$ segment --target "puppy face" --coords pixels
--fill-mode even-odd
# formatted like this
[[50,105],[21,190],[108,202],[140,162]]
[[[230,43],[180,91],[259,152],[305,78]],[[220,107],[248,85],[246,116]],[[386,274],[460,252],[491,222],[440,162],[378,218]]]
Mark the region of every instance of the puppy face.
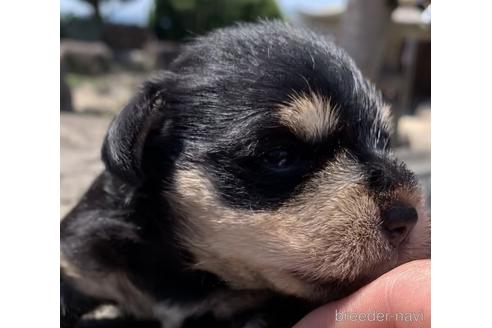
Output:
[[[136,106],[147,114],[125,110],[113,125],[113,131],[129,129],[145,132],[114,136],[106,142],[106,162],[109,169],[126,176],[138,169],[151,180],[164,180],[160,197],[173,209],[176,239],[192,256],[189,269],[213,272],[234,289],[268,289],[312,300],[326,300],[340,297],[401,263],[429,256],[429,222],[424,210],[423,199],[413,174],[391,154],[389,147],[390,124],[388,107],[382,102],[380,94],[363,77],[345,53],[319,36],[278,23],[263,23],[220,30],[191,44],[171,67],[173,73],[147,87]],[[126,124],[125,114],[131,117],[132,124]]]

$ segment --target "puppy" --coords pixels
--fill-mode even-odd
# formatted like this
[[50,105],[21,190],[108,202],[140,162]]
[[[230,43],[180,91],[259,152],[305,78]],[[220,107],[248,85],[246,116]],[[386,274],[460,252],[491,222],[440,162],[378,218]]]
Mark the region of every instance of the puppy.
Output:
[[194,327],[290,327],[316,305],[345,296],[401,263],[430,256],[430,224],[424,210],[423,197],[413,174],[391,154],[389,109],[373,86],[366,80],[346,53],[322,37],[280,22],[260,22],[218,30],[190,43],[169,69],[148,82],[112,122],[103,145],[102,156],[106,168],[71,212],[61,222],[62,327],[75,326],[79,318],[99,304],[114,303],[125,313],[136,319],[158,319],[164,328]]

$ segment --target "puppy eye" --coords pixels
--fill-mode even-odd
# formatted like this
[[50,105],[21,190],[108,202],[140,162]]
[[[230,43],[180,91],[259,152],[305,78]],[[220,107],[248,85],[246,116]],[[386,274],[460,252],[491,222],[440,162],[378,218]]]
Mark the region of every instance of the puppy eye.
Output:
[[296,167],[300,159],[300,155],[296,152],[288,149],[282,148],[277,148],[265,154],[262,158],[263,166],[268,169],[275,172],[279,172],[279,173],[288,171]]

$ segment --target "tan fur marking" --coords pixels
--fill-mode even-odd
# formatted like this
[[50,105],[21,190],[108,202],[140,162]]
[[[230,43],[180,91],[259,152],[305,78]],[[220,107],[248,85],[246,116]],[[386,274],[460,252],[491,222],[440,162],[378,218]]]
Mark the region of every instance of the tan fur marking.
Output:
[[[176,172],[176,189],[165,196],[183,217],[179,220],[182,242],[196,257],[197,263],[189,263],[192,268],[213,272],[228,282],[234,289],[254,289],[271,288],[285,293],[308,298],[321,298],[330,293],[329,287],[321,291],[316,282],[335,282],[350,285],[363,277],[377,276],[397,265],[398,255],[380,227],[381,222],[379,205],[364,185],[364,173],[355,160],[347,155],[342,155],[317,174],[299,195],[275,211],[252,211],[233,209],[221,203],[206,173],[192,169]],[[406,201],[416,206],[420,199],[415,191],[402,189],[394,192],[390,199]],[[408,256],[420,256],[421,248]]]
[[338,113],[337,108],[332,106],[330,100],[314,93],[307,95],[296,95],[291,97],[291,100],[288,104],[282,105],[279,112],[281,121],[284,124],[300,137],[307,141],[317,141],[333,132],[336,128],[338,121]]
[[391,107],[389,104],[385,104],[379,111],[380,118],[383,123],[386,127],[387,131],[391,134],[393,133],[394,127],[392,113]]
[[381,116],[383,121],[386,122],[391,122],[392,120],[392,115],[391,106],[388,104],[384,104],[380,111],[381,111]]

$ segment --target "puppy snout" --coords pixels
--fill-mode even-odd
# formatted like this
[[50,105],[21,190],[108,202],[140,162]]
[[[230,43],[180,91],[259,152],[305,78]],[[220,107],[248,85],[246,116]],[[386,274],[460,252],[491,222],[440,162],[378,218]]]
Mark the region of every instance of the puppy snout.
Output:
[[418,214],[416,210],[413,206],[407,204],[401,203],[394,203],[387,209],[383,212],[382,219],[382,225],[384,230],[388,237],[391,244],[395,247],[399,246],[403,242],[417,222],[418,220]]
[[414,174],[408,170],[405,164],[391,158],[379,157],[373,154],[371,155],[366,155],[365,160],[366,164],[365,165],[367,181],[368,187],[377,194],[387,193],[399,186],[405,186],[412,187],[416,182]]

